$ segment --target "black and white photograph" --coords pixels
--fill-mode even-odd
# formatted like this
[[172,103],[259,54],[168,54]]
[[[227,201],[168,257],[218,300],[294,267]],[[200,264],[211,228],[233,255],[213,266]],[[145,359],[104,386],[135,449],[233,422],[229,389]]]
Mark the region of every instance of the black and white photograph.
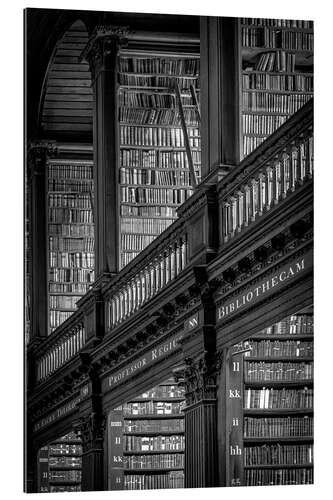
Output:
[[175,13],[164,4],[165,13],[140,11],[140,1],[131,13],[110,2],[110,10],[101,10],[93,1],[89,9],[28,7],[21,11],[24,24],[24,167],[23,175],[24,277],[24,486],[25,493],[132,491],[130,499],[140,498],[134,490],[170,490],[219,488],[219,495],[232,495],[237,486],[245,497],[250,487],[276,486],[280,496],[291,485],[300,496],[314,484],[314,167],[314,19],[282,9],[279,16],[249,17],[247,8],[242,16],[223,15],[222,5],[213,16],[204,11]]

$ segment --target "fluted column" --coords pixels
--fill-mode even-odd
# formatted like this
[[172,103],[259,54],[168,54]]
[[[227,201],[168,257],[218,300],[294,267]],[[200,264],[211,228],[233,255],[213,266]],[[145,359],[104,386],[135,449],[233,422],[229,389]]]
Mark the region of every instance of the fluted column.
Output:
[[88,60],[91,68],[94,96],[93,133],[94,161],[94,180],[96,197],[95,216],[96,275],[97,279],[104,273],[119,272],[119,257],[118,196],[117,192],[118,178],[118,138],[117,115],[117,58],[120,45],[126,44],[127,29],[123,27],[109,26],[98,26],[92,35],[81,57]]
[[217,436],[217,411],[216,388],[216,372],[219,368],[220,357],[217,354],[211,355],[204,351],[204,354],[197,358],[185,358],[185,365],[184,380],[185,386],[186,406],[184,411],[185,415],[185,487],[193,488],[196,487],[211,487],[218,486],[218,459]]

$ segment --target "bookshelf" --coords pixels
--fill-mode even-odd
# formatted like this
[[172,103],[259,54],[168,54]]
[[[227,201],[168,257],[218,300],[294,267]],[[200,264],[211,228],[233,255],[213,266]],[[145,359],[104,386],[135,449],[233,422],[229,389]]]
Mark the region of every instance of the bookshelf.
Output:
[[242,141],[241,150],[243,157],[247,156],[313,96],[313,21],[308,21],[272,19],[240,18],[241,69],[241,119]]
[[201,174],[201,151],[200,132],[196,102],[199,98],[199,55],[152,54],[148,56],[137,54],[124,53],[119,57],[118,88],[119,153],[120,245],[120,268],[124,267],[142,250],[148,245],[177,218],[176,209],[193,193],[193,184],[191,180],[188,153],[175,88],[178,83],[187,132],[188,141],[196,179],[199,183]]
[[[230,359],[230,383],[239,390],[240,398],[229,414],[228,425],[230,456],[229,484],[249,486],[288,484],[313,484],[313,313],[309,310],[288,317],[259,333],[246,342],[234,347]],[[238,410],[241,417],[235,428],[235,414]]]
[[92,163],[87,161],[52,161],[48,162],[47,190],[48,194],[48,245],[49,267],[48,279],[49,295],[49,334],[75,311],[76,303],[87,291],[94,280],[94,247],[93,202],[93,180]]
[[81,439],[75,433],[71,432],[48,445],[40,449],[38,462],[39,466],[39,492],[66,492],[81,491],[82,465],[82,448]]
[[184,389],[177,386],[172,378],[162,384],[144,393],[137,398],[111,412],[109,424],[110,442],[111,446],[110,457],[110,489],[123,489],[128,490],[170,488],[184,488],[184,448],[185,444],[183,408],[185,403],[184,396]]

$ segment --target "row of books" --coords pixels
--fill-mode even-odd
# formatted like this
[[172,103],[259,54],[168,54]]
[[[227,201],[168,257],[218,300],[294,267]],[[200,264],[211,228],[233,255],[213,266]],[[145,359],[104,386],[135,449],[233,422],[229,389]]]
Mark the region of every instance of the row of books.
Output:
[[313,468],[279,468],[277,469],[246,469],[244,477],[245,485],[250,486],[277,485],[288,485],[313,484]]
[[175,453],[171,454],[147,455],[140,455],[124,456],[124,469],[156,469],[171,468],[175,468],[179,469],[184,467],[184,453]]
[[263,92],[249,92],[243,91],[242,96],[243,112],[252,111],[264,111],[268,113],[282,113],[293,114],[309,100],[311,96],[306,94],[299,93],[291,94],[291,95],[279,93],[280,94]]
[[240,18],[241,24],[248,25],[262,26],[266,26],[280,28],[292,28],[309,29],[313,29],[313,21],[305,20],[297,20],[279,19],[261,18],[244,17]]
[[282,50],[278,50],[273,52],[266,52],[260,55],[254,69],[258,71],[294,72],[295,70],[296,57],[295,53],[289,53]]
[[65,467],[65,468],[69,467],[76,468],[81,468],[82,464],[82,460],[81,457],[49,457],[49,466],[60,468]]
[[199,88],[199,79],[195,76],[191,77],[187,76],[186,77],[174,75],[155,75],[151,74],[145,75],[126,73],[119,73],[118,78],[119,84],[122,86],[134,87],[141,88],[139,87],[150,88],[168,88],[172,87],[173,80],[176,79],[182,93],[184,91],[190,89],[192,85],[196,90]]
[[242,82],[243,90],[256,90],[286,92],[313,92],[313,74],[303,74],[285,75],[283,74],[277,75],[265,73],[250,73],[243,72],[242,77]]
[[146,402],[128,403],[123,407],[124,416],[145,415],[163,415],[180,414],[184,406],[184,402],[166,402],[144,401]]
[[297,315],[293,315],[282,320],[269,327],[264,329],[261,333],[267,335],[292,334],[290,335],[306,334],[313,335],[313,315],[305,314],[299,314]]
[[164,206],[137,206],[130,204],[126,205],[121,205],[120,209],[121,215],[126,217],[130,216],[137,217],[170,217],[174,219],[177,219],[176,207]]
[[288,416],[288,417],[255,418],[251,417],[245,417],[243,425],[244,437],[261,437],[268,438],[312,436],[313,434],[313,416],[293,417]]
[[127,250],[126,253],[121,253],[120,258],[120,263],[121,269],[123,268],[131,262],[139,253],[139,252],[143,250],[144,249],[141,249],[135,252],[131,252]]
[[[142,91],[123,89],[119,94],[118,101],[118,105],[121,107],[168,108],[178,108],[178,104],[175,93],[166,90],[160,91],[156,90],[148,91]],[[182,93],[181,96],[182,105],[193,105],[193,99],[191,94],[188,90],[186,93]]]
[[83,209],[91,208],[91,199],[89,195],[85,194],[76,193],[70,194],[65,193],[63,194],[53,194],[51,191],[48,198],[48,206],[52,208],[55,207],[82,208]]
[[284,445],[278,444],[274,444],[268,445],[266,444],[261,446],[257,446],[245,447],[244,464],[245,466],[256,465],[288,465],[313,464],[313,445],[311,444]]
[[73,441],[77,441],[82,439],[73,431],[72,431],[57,439],[57,442],[66,442],[70,443]]
[[84,252],[93,253],[95,245],[94,238],[92,237],[69,237],[49,236],[49,250],[52,251],[78,252]]
[[54,268],[49,270],[49,278],[51,282],[86,283],[94,283],[94,271],[90,269],[70,268],[58,269],[60,268]]
[[147,246],[156,238],[157,234],[152,235],[136,234],[121,234],[121,249],[124,250],[135,251],[139,252],[140,251]]
[[[185,145],[183,132],[181,128],[145,127],[125,125],[120,125],[120,145],[123,146],[129,145],[138,146],[175,147],[184,148]],[[191,148],[198,148],[201,140],[197,137],[189,137],[189,143]],[[183,114],[188,115],[192,113],[192,119],[195,115],[193,110],[185,110]],[[191,120],[189,116],[185,116],[187,122],[195,123],[195,120]],[[148,113],[148,110],[142,110],[143,113]],[[166,110],[167,113],[171,113],[173,110]]]
[[169,219],[161,219],[139,218],[120,218],[120,229],[122,234],[131,233],[141,233],[154,235],[158,235],[168,227],[173,221]]
[[49,179],[68,179],[72,180],[75,179],[79,179],[92,180],[93,174],[92,176],[93,169],[93,165],[87,165],[79,164],[81,165],[73,164],[61,164],[49,163],[48,173]]
[[287,116],[275,115],[263,114],[257,115],[244,113],[242,116],[242,126],[243,134],[254,134],[267,135],[271,134],[280,126],[287,120]]
[[245,382],[258,381],[286,381],[309,380],[313,378],[313,362],[267,362],[262,361],[258,362],[244,362],[244,372]]
[[48,179],[48,188],[49,192],[52,191],[70,192],[87,193],[93,192],[93,185],[91,181],[87,182],[88,181],[82,179],[74,180],[72,179],[70,180],[59,178],[55,179]]
[[74,309],[76,306],[77,301],[81,298],[81,296],[53,295],[49,295],[49,307],[52,309]]
[[81,295],[86,293],[89,289],[90,285],[90,283],[64,283],[50,282],[49,285],[49,293],[77,293]]
[[67,319],[71,316],[72,312],[66,311],[61,311],[49,309],[49,325],[52,331],[65,321]]
[[48,489],[45,490],[52,493],[55,492],[80,492],[81,490],[81,485],[64,485],[66,486],[58,485],[50,485],[49,491]]
[[154,388],[145,392],[140,396],[143,398],[175,398],[184,397],[184,388],[176,385],[170,384],[172,385],[164,385],[160,384],[162,385],[157,386]]
[[93,215],[92,211],[87,209],[67,208],[48,208],[48,219],[50,223],[55,222],[74,223],[72,224],[79,223],[93,223]]
[[156,189],[152,188],[134,187],[123,186],[120,188],[121,198],[121,202],[129,203],[168,204],[180,204],[187,200],[192,195],[192,189],[174,188],[164,188]]
[[287,340],[283,341],[277,340],[250,340],[249,343],[251,351],[244,353],[244,357],[264,357],[268,356],[274,358],[285,357],[290,356],[302,358],[311,357],[313,356],[313,341],[293,340]]
[[156,57],[121,57],[119,60],[119,71],[123,72],[141,73],[145,74],[147,73],[177,75],[183,75],[199,76],[200,62],[199,58],[178,58]]
[[243,133],[243,155],[246,156],[252,152],[255,149],[264,141],[267,136],[263,136],[257,137],[245,135]]
[[125,435],[124,440],[125,451],[180,451],[184,449],[185,440],[184,435],[171,435],[149,436],[137,436]]
[[92,269],[94,266],[94,253],[86,252],[63,252],[49,251],[49,264],[50,268],[58,267],[71,268],[85,268]]
[[49,471],[49,481],[56,482],[81,482],[82,476],[82,472],[79,470],[64,470],[60,471]]
[[[137,149],[120,149],[120,163],[122,167],[156,168],[175,169],[188,169],[188,159],[185,151],[160,151],[155,149],[151,150]],[[192,156],[193,164],[198,167],[201,163],[201,152],[196,150],[192,152]]]
[[149,433],[164,432],[177,432],[184,431],[184,419],[183,418],[179,419],[162,419],[156,420],[152,419],[146,420],[124,420],[124,433],[140,433],[145,432]]
[[48,227],[49,229],[50,239],[56,237],[56,236],[78,238],[94,238],[94,228],[93,224],[82,224],[78,225],[65,223],[49,223]]
[[55,443],[57,444],[53,444],[49,445],[49,454],[52,455],[82,455],[82,445],[76,444],[69,444]]
[[162,474],[142,474],[132,475],[126,474],[124,477],[124,489],[127,490],[157,489],[178,488],[184,488],[184,473],[181,471],[172,471]]
[[120,168],[120,183],[125,184],[148,185],[159,186],[172,185],[176,187],[185,186],[190,186],[190,171],[180,170],[163,170],[128,168]]
[[[181,121],[178,108],[119,108],[119,122],[125,124],[133,124],[145,126],[147,125],[162,126],[173,126],[177,129],[180,129]],[[183,110],[186,122],[193,127],[198,124],[196,112],[193,108],[185,108]]]
[[313,51],[314,43],[314,38],[313,33],[300,31],[272,30],[267,27],[243,27],[241,35],[242,47],[269,48],[278,48],[290,50],[309,51]]
[[251,409],[313,409],[313,390],[306,387],[301,389],[275,389],[271,388],[253,389],[249,388],[244,390],[244,409]]

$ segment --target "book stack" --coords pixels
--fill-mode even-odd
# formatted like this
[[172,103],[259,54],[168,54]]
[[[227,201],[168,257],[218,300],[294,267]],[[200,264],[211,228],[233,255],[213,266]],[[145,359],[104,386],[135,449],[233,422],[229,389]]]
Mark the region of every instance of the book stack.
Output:
[[240,18],[240,33],[242,49],[242,103],[243,157],[247,155],[257,147],[313,96],[313,23],[309,21],[296,21],[272,19]]
[[110,428],[110,439],[113,444],[110,451],[111,471],[111,489],[141,489],[180,488],[184,486],[184,451],[185,445],[183,409],[185,403],[184,398],[184,389],[177,386],[173,380],[170,379],[164,383],[142,394],[136,399],[116,409],[111,413]]
[[62,492],[81,491],[82,469],[82,448],[81,439],[75,433],[71,432],[48,445],[42,448],[39,452],[39,492]]
[[176,219],[176,209],[193,193],[189,172],[189,166],[174,85],[176,81],[180,89],[180,98],[186,123],[188,136],[196,178],[200,182],[201,148],[198,118],[191,90],[192,85],[199,101],[199,58],[195,56],[166,56],[121,55],[119,59],[119,70],[118,77],[119,85],[118,110],[120,150],[119,154],[120,208],[120,268],[124,267],[142,250],[148,245]]
[[313,315],[311,310],[285,318],[247,341],[249,349],[243,356],[242,370],[243,384],[243,444],[244,448],[243,467],[243,477],[244,485],[295,484],[309,484],[313,482]]
[[93,199],[93,185],[92,166],[91,162],[67,161],[52,161],[48,165],[48,241],[49,271],[48,276],[49,298],[49,334],[75,311],[77,301],[85,294],[94,280],[94,235],[92,203]]

